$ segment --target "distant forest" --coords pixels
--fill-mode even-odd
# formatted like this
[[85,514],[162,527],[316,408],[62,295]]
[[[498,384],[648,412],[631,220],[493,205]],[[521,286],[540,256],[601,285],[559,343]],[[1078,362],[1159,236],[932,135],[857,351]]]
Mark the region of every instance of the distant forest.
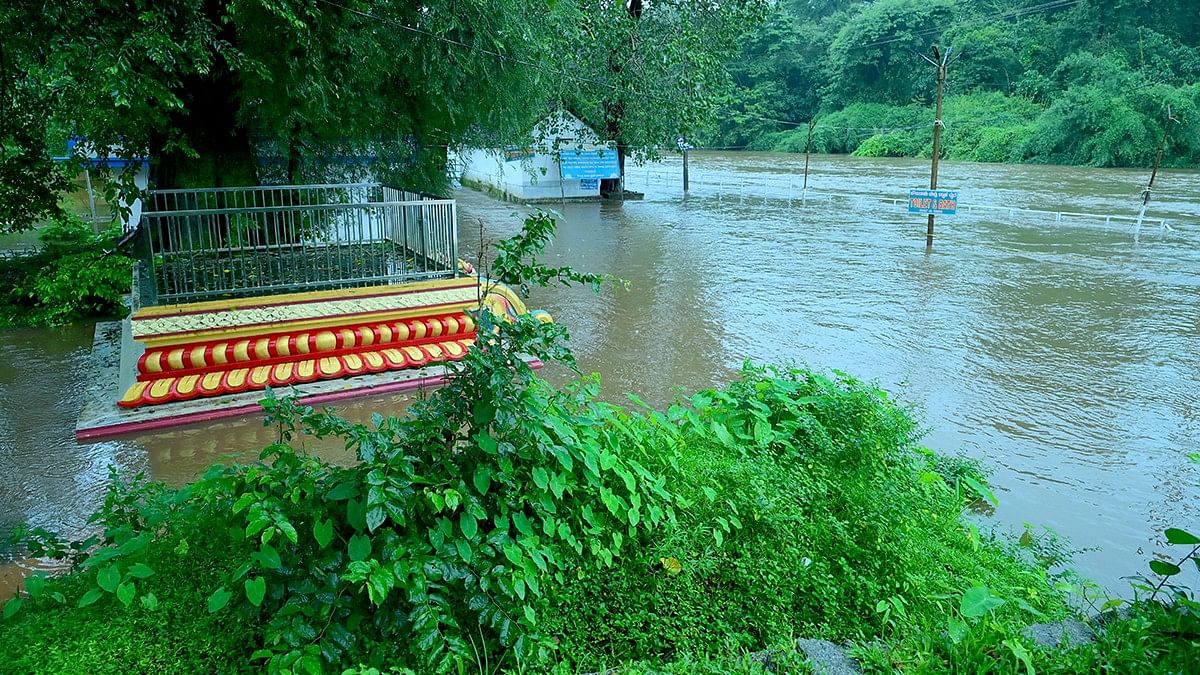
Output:
[[709,145],[803,153],[810,120],[816,119],[811,150],[822,153],[851,153],[862,156],[931,156],[936,69],[921,58],[934,45],[953,50],[945,90],[943,158],[968,161],[1053,163],[1099,166],[1145,166],[1153,161],[1170,107],[1175,118],[1163,162],[1167,166],[1200,166],[1200,6],[1193,0],[781,0],[770,18],[745,36],[741,56],[730,64],[733,87],[732,111],[708,137]]

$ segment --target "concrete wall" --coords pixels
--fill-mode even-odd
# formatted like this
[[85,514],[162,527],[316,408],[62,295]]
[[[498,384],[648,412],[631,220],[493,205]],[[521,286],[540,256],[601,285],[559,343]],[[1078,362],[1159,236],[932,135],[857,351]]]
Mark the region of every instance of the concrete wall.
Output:
[[560,113],[542,120],[530,135],[530,152],[522,157],[519,149],[472,149],[458,153],[454,159],[462,169],[461,179],[466,184],[497,192],[503,197],[519,201],[550,201],[562,199],[599,199],[599,181],[561,180],[556,152],[558,147],[591,146],[599,142],[597,135],[579,120],[568,113]]

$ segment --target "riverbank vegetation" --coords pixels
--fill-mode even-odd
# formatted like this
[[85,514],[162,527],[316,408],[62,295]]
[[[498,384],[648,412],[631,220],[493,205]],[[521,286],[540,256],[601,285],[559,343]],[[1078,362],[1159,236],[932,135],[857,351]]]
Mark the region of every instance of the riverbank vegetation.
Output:
[[787,1],[744,42],[742,57],[729,64],[736,86],[733,105],[739,111],[724,118],[710,144],[802,153],[807,144],[807,121],[816,120],[811,151],[878,156],[930,157],[936,70],[919,57],[936,44],[956,55],[946,79],[944,158],[973,161],[1054,163],[1099,166],[1147,166],[1153,161],[1170,106],[1176,118],[1163,160],[1167,166],[1195,166],[1200,157],[1200,15],[1188,0],[1094,0],[938,1],[898,0]]
[[27,325],[59,325],[75,320],[116,315],[124,311],[123,299],[130,289],[133,262],[126,254],[115,250],[119,232],[114,226],[96,234],[91,226],[71,216],[59,215],[56,221],[39,230],[39,245],[32,252],[0,258],[0,327]]
[[[1013,542],[981,531],[968,512],[972,503],[993,498],[975,464],[924,450],[912,415],[883,392],[844,374],[747,366],[728,386],[697,392],[660,411],[631,396],[625,407],[599,401],[599,381],[585,376],[558,388],[535,376],[523,355],[574,367],[564,327],[525,317],[507,323],[479,313],[480,341],[454,368],[450,380],[399,418],[377,415],[365,426],[270,395],[263,404],[276,438],[253,464],[214,468],[181,490],[115,475],[89,541],[66,543],[46,532],[29,533],[30,553],[70,559],[72,572],[60,578],[31,577],[24,596],[6,603],[0,628],[0,661],[20,672],[209,671],[356,672],[593,672],[616,666],[623,672],[757,672],[746,652],[782,647],[777,661],[806,668],[787,646],[796,635],[851,642],[868,670],[1069,671],[1078,664],[1170,668],[1196,658],[1200,618],[1184,590],[1170,607],[1147,606],[1116,622],[1097,645],[1069,651],[1039,649],[1021,633],[1026,624],[1069,617],[1073,577],[1061,569],[1061,546],[1031,534]],[[537,215],[522,235],[501,245],[491,273],[516,286],[563,280],[595,284],[603,278],[544,266],[536,258],[554,231],[550,219]],[[339,437],[361,460],[351,467],[334,466],[303,452],[306,437]]]

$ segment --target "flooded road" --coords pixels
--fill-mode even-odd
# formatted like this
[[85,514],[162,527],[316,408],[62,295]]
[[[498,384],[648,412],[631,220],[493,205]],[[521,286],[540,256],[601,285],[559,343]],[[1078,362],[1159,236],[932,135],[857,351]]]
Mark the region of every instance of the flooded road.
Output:
[[[733,378],[744,360],[834,368],[874,381],[915,407],[933,449],[977,457],[990,467],[1000,503],[994,521],[1003,529],[1019,530],[1023,523],[1051,527],[1077,547],[1098,547],[1077,557],[1079,571],[1118,592],[1126,587],[1119,577],[1141,571],[1166,526],[1200,526],[1200,474],[1185,455],[1200,450],[1200,172],[1163,172],[1150,213],[1168,218],[1175,230],[1146,227],[1136,243],[1130,226],[1105,224],[1103,214],[1133,215],[1146,172],[943,163],[941,188],[961,190],[960,203],[1098,213],[1097,221],[1056,224],[1053,217],[939,217],[935,249],[925,254],[923,218],[873,201],[788,202],[779,181],[800,183],[803,156],[756,153],[694,153],[691,163],[692,189],[682,200],[677,161],[630,171],[629,188],[646,191],[644,202],[550,205],[564,216],[547,262],[614,274],[631,282],[629,290],[550,289],[536,292],[530,305],[546,309],[570,329],[582,369],[601,373],[609,399],[631,390],[653,404]],[[254,418],[78,447],[71,438],[91,339],[90,325],[62,329],[0,331],[0,531],[23,521],[67,532],[77,531],[102,498],[109,463],[174,483],[184,482],[230,452],[257,452],[269,436]],[[898,199],[927,180],[927,163],[820,156],[813,161],[811,190]],[[459,192],[460,242],[466,252],[476,249],[480,222],[490,238],[502,238],[519,230],[518,208],[466,190]],[[342,407],[349,416],[365,419],[373,409],[396,410],[404,399],[365,399]],[[350,459],[338,446],[316,449],[337,462]]]

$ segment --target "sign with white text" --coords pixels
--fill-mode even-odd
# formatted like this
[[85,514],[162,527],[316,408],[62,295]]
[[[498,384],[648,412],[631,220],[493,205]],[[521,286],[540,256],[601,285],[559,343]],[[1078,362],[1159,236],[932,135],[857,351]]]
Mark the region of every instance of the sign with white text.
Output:
[[604,179],[620,178],[620,171],[617,153],[613,148],[586,149],[566,148],[559,151],[559,158],[561,174],[564,180]]
[[908,204],[908,212],[913,213],[943,215],[953,215],[957,212],[958,191],[944,190],[914,189],[909,191]]

